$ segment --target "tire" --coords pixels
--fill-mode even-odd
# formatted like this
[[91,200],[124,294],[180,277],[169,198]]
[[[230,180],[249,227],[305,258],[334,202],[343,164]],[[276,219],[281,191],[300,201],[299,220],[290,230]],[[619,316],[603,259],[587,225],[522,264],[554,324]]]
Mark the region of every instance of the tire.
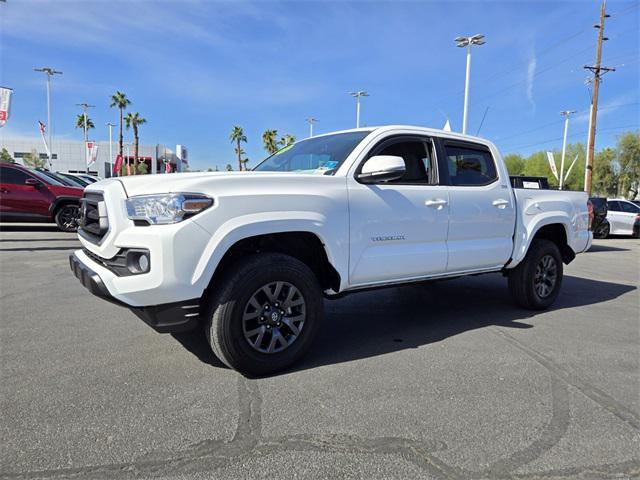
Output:
[[308,351],[319,330],[323,317],[323,299],[321,287],[312,271],[303,262],[287,255],[275,253],[261,253],[244,259],[231,266],[220,282],[220,287],[212,292],[208,301],[208,323],[205,327],[207,338],[214,353],[223,363],[247,376],[261,376],[276,373],[294,364]]
[[594,238],[599,239],[605,239],[609,236],[610,232],[610,225],[608,222],[603,225],[600,226],[594,233]]
[[57,209],[54,218],[55,222],[60,230],[64,232],[73,232],[77,231],[78,225],[78,220],[80,211],[78,205],[70,204],[64,204]]
[[[548,240],[538,239],[533,241],[523,261],[509,273],[508,282],[510,291],[516,303],[522,307],[533,310],[543,310],[547,308],[554,302],[558,295],[561,287],[563,276],[563,266],[560,252],[556,244]],[[554,267],[546,271],[545,265]],[[555,270],[555,276],[550,275]]]

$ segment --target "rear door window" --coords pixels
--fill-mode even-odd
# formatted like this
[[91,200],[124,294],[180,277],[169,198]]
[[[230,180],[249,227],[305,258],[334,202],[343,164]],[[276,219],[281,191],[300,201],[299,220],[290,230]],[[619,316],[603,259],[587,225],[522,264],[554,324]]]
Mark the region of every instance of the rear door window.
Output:
[[476,186],[487,185],[497,180],[498,176],[494,160],[490,152],[480,146],[465,146],[445,143],[445,149],[447,160],[447,166],[451,185],[458,186]]

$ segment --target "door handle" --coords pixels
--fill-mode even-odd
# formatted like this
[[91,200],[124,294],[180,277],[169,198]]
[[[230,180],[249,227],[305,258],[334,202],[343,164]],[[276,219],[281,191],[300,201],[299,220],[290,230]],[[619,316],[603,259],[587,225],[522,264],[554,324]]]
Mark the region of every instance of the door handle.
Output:
[[442,199],[431,199],[433,200],[429,200],[425,201],[425,206],[433,208],[435,208],[438,210],[442,209],[448,203],[446,200]]
[[507,206],[509,205],[509,201],[503,199],[499,199],[492,202],[492,205],[498,208],[503,209]]

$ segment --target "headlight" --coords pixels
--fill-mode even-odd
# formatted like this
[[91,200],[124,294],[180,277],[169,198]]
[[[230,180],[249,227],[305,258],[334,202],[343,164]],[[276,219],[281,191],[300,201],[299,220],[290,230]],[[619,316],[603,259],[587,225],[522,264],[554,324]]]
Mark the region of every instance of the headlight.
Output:
[[167,194],[135,196],[128,199],[125,202],[128,218],[135,221],[145,221],[150,224],[170,224],[179,222],[204,210],[213,204],[213,199],[204,195],[181,193]]

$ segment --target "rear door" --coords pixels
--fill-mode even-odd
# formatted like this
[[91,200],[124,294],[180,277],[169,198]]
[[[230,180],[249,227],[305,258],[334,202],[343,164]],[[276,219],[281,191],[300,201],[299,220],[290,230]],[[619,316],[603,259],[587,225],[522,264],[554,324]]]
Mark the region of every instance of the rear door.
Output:
[[[430,137],[415,135],[395,135],[381,140],[372,148],[353,174],[348,177],[350,232],[350,244],[349,280],[351,285],[359,285],[392,282],[445,273],[447,257],[446,239],[449,213],[447,187],[439,184],[438,179],[435,144]],[[362,184],[356,178],[364,162],[374,155],[389,155],[400,156],[405,160],[406,174],[398,180],[373,184]]]
[[513,235],[515,223],[515,204],[508,176],[501,172],[491,151],[487,146],[465,141],[443,139],[440,143],[443,157],[446,161],[445,173],[449,186],[449,226],[447,239],[448,255],[447,273],[497,268],[503,266],[511,256],[513,248]]
[[611,217],[613,223],[611,226],[611,233],[626,235],[631,235],[633,231],[633,227],[636,217],[640,212],[640,208],[631,202],[620,200],[622,201],[613,201],[608,203],[612,204]]

